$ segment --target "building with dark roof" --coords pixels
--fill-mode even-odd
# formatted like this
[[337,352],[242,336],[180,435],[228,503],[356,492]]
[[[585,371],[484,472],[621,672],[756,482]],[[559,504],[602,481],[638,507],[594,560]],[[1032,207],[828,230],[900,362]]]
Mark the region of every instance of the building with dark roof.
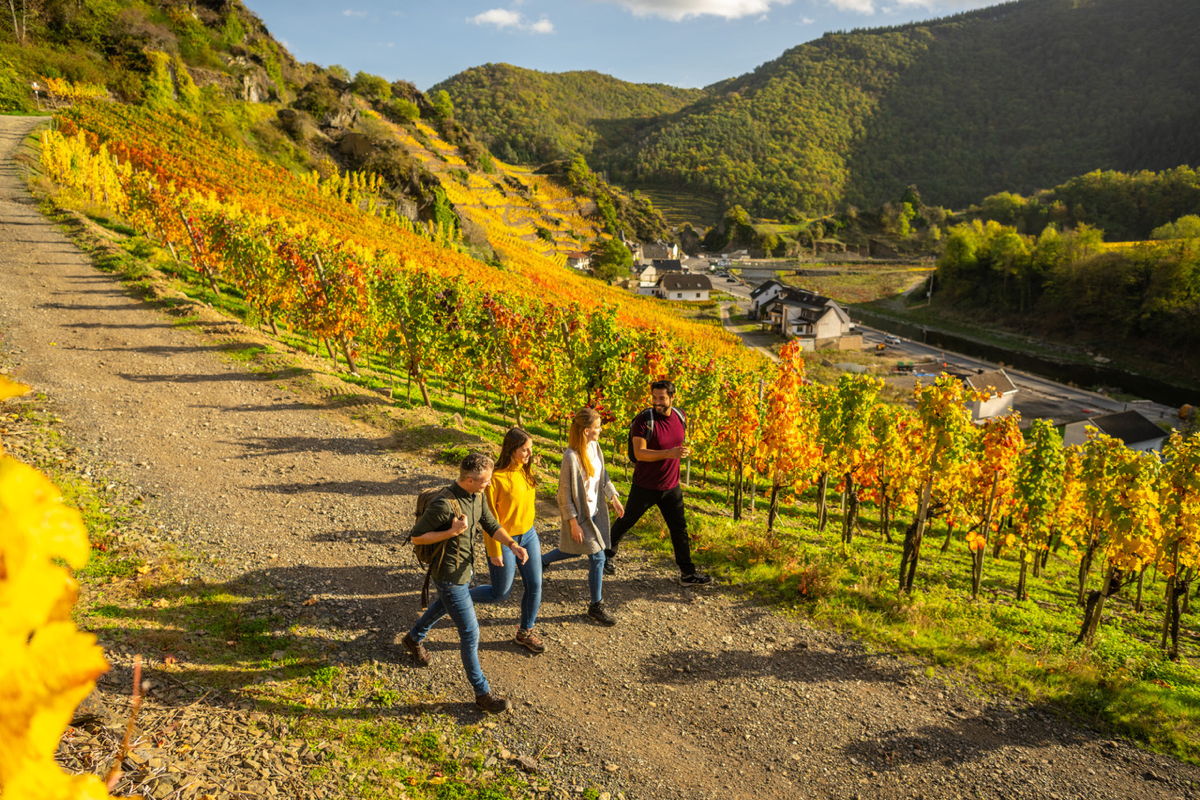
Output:
[[756,319],[760,318],[764,306],[785,291],[787,287],[781,282],[775,279],[770,279],[760,284],[751,291],[750,296],[751,305],[750,316]]
[[849,334],[852,322],[848,314],[833,300],[810,291],[784,286],[777,290],[772,287],[764,291],[760,298],[772,295],[771,299],[758,305],[759,317],[764,327],[774,330],[787,337],[798,337],[814,339],[833,339]]
[[1086,428],[1093,427],[1107,435],[1120,440],[1130,449],[1142,451],[1159,450],[1167,436],[1164,431],[1135,409],[1087,418],[1067,424],[1063,429],[1063,445],[1081,444],[1087,440]]
[[651,243],[643,243],[635,246],[633,255],[638,262],[647,262],[657,259],[677,259],[679,256],[677,245],[657,242]]
[[713,285],[707,275],[698,275],[670,272],[661,276],[658,280],[655,293],[662,299],[679,300],[694,302],[700,302],[709,300]]
[[965,376],[963,380],[969,389],[987,393],[990,397],[967,404],[976,422],[1011,413],[1018,388],[1003,369],[996,369]]

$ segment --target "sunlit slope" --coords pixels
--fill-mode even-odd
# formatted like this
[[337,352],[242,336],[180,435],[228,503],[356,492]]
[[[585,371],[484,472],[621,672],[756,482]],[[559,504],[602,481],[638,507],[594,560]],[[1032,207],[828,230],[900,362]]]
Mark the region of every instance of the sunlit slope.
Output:
[[[107,146],[113,156],[155,176],[158,182],[174,191],[193,190],[269,218],[323,232],[332,239],[399,258],[411,267],[442,276],[456,276],[489,292],[586,309],[608,305],[615,306],[620,323],[654,331],[713,352],[735,348],[734,338],[718,329],[684,320],[652,300],[632,295],[561,266],[560,259],[545,254],[545,240],[527,241],[525,229],[510,230],[495,222],[490,232],[502,257],[499,267],[484,263],[454,247],[443,246],[391,217],[374,212],[321,189],[310,178],[295,174],[243,148],[204,134],[195,120],[175,113],[156,112],[113,103],[87,103],[64,113],[64,129],[77,128]],[[555,194],[543,177],[511,173],[546,195],[566,211],[567,198]],[[476,198],[480,218],[522,213],[488,207],[485,198]],[[531,205],[523,213],[535,215]],[[564,226],[558,233],[576,230]]]

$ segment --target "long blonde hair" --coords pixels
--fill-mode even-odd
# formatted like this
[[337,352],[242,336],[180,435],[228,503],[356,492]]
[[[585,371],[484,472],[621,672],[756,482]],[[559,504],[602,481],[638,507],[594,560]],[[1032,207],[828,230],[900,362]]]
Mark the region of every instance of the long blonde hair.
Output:
[[600,420],[600,414],[592,407],[583,407],[575,414],[569,427],[568,438],[569,448],[575,451],[582,463],[585,474],[588,478],[594,477],[596,470],[596,465],[592,464],[587,452],[587,441],[585,437],[585,431]]

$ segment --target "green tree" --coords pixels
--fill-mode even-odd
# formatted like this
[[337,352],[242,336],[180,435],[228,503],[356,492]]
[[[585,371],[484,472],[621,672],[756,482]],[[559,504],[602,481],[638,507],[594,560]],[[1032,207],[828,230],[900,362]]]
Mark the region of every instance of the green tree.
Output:
[[176,55],[173,60],[173,68],[175,79],[175,83],[180,105],[190,111],[196,112],[200,110],[202,105],[200,91],[191,76],[190,72],[180,57]]
[[167,54],[159,51],[147,50],[146,55],[150,63],[150,72],[145,81],[145,91],[144,102],[147,107],[156,110],[164,110],[174,106],[175,102],[174,84],[172,80],[170,68],[171,59]]
[[984,218],[998,222],[1004,225],[1020,226],[1025,217],[1028,201],[1020,195],[1010,192],[1001,192],[984,198],[980,207],[980,213]]
[[590,251],[592,274],[596,277],[609,282],[628,276],[633,263],[633,258],[631,252],[618,238],[600,239]]
[[411,122],[419,119],[420,115],[419,108],[416,103],[404,98],[394,98],[384,107],[388,114],[395,120],[399,122]]
[[1200,216],[1193,214],[1185,215],[1170,223],[1165,224],[1153,230],[1150,235],[1150,239],[1161,240],[1200,238]]
[[448,92],[444,89],[436,92],[433,96],[431,101],[435,117],[441,120],[446,120],[454,117],[454,105]]
[[355,75],[351,85],[351,89],[368,100],[382,102],[391,98],[392,94],[391,84],[381,76],[360,71]]

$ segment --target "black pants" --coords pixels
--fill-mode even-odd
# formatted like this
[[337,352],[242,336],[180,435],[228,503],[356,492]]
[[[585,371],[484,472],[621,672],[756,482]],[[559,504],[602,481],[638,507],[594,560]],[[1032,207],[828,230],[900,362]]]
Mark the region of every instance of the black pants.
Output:
[[624,507],[624,515],[613,523],[611,530],[611,550],[606,552],[609,557],[614,556],[621,540],[628,530],[632,528],[651,507],[658,506],[668,527],[676,562],[682,575],[691,575],[696,571],[690,553],[690,544],[685,517],[682,491],[680,486],[665,490],[646,489],[633,484]]

